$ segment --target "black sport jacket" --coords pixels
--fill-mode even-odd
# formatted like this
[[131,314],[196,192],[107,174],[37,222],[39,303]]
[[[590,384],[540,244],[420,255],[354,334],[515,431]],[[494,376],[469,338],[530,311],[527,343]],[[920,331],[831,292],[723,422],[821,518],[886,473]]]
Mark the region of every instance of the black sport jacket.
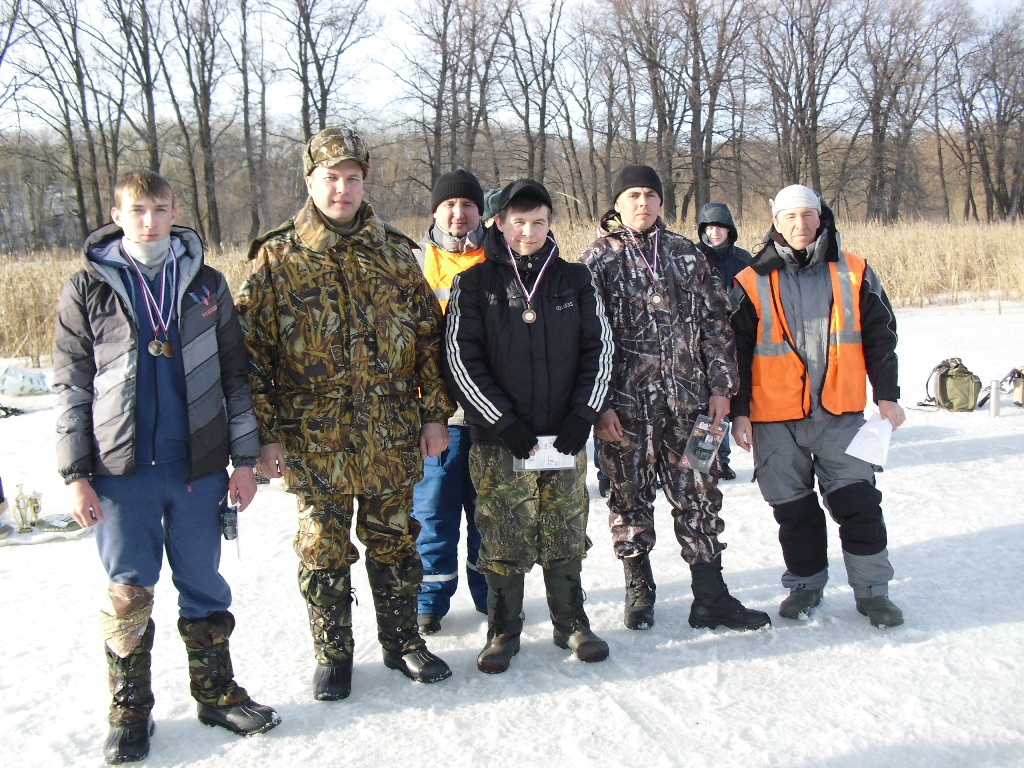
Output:
[[[465,410],[473,442],[498,444],[500,433],[518,417],[537,435],[556,435],[569,414],[578,414],[594,424],[609,398],[614,349],[609,324],[587,267],[564,261],[555,254],[531,303],[538,317],[531,325],[522,319],[526,305],[500,231],[491,226],[484,243],[486,260],[455,276],[446,315],[444,370],[446,384]],[[532,257],[516,257],[520,273],[529,290],[533,290],[536,277],[554,243],[552,238],[547,246]]]

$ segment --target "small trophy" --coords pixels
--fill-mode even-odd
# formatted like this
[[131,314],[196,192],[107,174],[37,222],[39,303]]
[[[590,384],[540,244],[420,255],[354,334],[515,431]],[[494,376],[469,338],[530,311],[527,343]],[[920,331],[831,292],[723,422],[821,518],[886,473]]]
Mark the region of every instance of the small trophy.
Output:
[[15,505],[12,511],[12,521],[18,529],[18,532],[24,534],[31,533],[33,508],[30,497],[24,494],[22,487],[19,483],[18,488],[18,493],[15,499]]

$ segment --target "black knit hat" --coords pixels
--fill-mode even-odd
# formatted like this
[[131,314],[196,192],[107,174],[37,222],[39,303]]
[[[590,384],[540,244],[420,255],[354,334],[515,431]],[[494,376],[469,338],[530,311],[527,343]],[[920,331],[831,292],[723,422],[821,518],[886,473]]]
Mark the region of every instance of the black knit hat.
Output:
[[435,212],[444,201],[455,198],[466,198],[476,204],[478,212],[483,212],[484,206],[484,197],[482,188],[476,177],[471,173],[460,168],[440,176],[432,189],[431,212]]
[[614,185],[613,204],[617,199],[624,190],[639,187],[654,189],[658,194],[660,199],[664,202],[664,197],[662,183],[657,173],[651,166],[635,163],[624,166],[615,177]]
[[553,212],[553,204],[549,192],[541,183],[529,178],[521,178],[507,185],[502,191],[498,199],[497,206],[499,212],[503,211],[516,198],[522,196],[528,196],[547,206]]

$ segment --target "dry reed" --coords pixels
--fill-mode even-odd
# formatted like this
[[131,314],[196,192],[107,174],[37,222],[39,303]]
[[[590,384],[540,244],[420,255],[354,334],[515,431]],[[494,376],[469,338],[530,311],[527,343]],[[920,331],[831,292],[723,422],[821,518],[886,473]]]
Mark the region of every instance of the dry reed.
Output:
[[[991,300],[1024,300],[1024,226],[1007,224],[989,225],[944,224],[919,222],[890,227],[868,224],[847,224],[842,227],[843,247],[866,258],[879,275],[894,306]],[[0,257],[0,357],[20,358],[36,367],[50,356],[56,303],[63,281],[82,266],[81,257],[68,248],[19,257]],[[596,226],[556,227],[562,258],[575,259],[599,234]],[[231,249],[208,256],[208,263],[224,272],[233,291],[243,282],[248,266],[244,249]],[[746,224],[740,227],[739,245],[755,252],[768,225]],[[402,220],[396,225],[417,239],[425,229],[425,220]],[[693,237],[692,224],[678,230]]]

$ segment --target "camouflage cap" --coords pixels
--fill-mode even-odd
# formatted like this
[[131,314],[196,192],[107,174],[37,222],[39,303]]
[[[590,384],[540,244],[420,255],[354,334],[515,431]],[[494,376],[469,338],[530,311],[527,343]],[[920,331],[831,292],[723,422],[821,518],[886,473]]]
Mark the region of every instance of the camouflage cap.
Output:
[[363,141],[351,128],[325,128],[312,137],[305,147],[303,158],[304,175],[308,176],[316,167],[331,167],[347,160],[353,160],[359,163],[365,170],[369,169],[370,154]]

